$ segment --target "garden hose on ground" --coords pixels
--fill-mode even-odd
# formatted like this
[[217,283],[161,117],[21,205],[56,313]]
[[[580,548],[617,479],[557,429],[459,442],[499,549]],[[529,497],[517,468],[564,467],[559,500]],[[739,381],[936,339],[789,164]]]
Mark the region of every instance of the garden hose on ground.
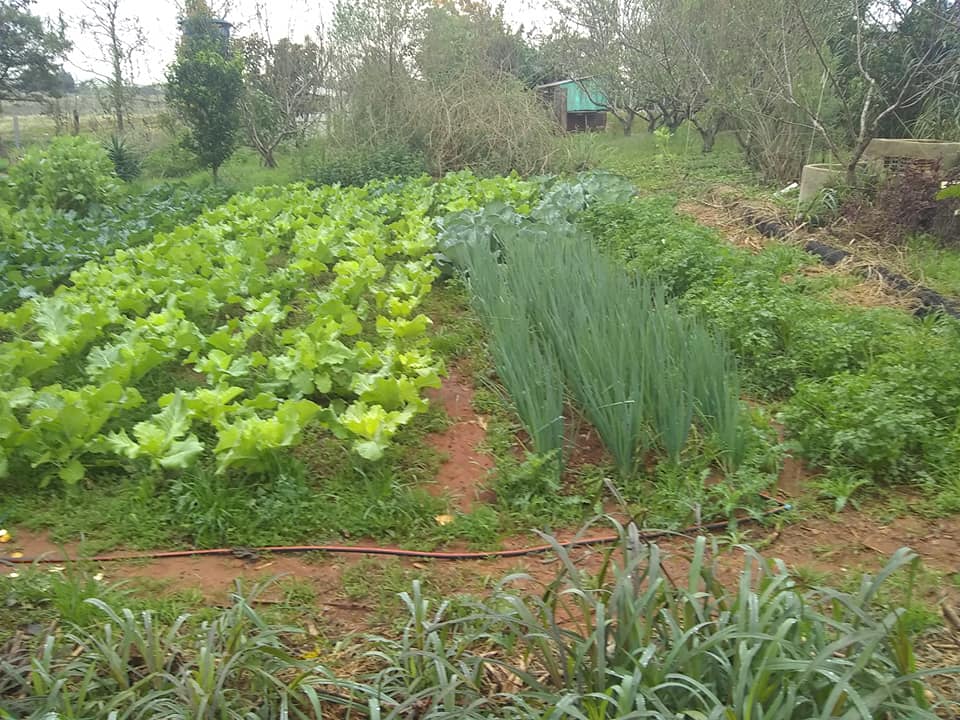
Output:
[[[557,547],[570,548],[617,543],[622,537],[616,533],[594,537],[578,538],[563,542],[492,551],[423,551],[381,546],[317,545],[268,546],[253,548],[243,547],[121,553],[108,553],[85,558],[51,557],[44,555],[32,557],[0,557],[0,564],[14,565],[19,564],[85,562],[108,562],[192,557],[199,556],[231,556],[246,559],[257,559],[262,554],[276,554],[318,552],[336,554],[379,555],[420,559],[455,560],[485,560],[520,557],[552,551]],[[678,531],[655,530],[639,533],[639,540],[650,541],[673,535],[692,535],[708,531],[723,530],[729,526],[729,521],[720,521],[691,527]],[[793,506],[764,495],[764,499],[776,503],[775,507],[753,517],[738,519],[740,523],[757,521],[789,511]]]

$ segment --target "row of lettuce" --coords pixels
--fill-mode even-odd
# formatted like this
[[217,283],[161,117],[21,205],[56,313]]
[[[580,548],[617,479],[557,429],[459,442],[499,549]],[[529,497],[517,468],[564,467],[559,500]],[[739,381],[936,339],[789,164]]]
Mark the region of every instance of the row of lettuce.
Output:
[[71,273],[69,283],[49,296],[37,297],[0,316],[4,341],[0,346],[0,429],[5,470],[75,483],[92,467],[138,460],[167,470],[188,467],[207,451],[215,457],[220,472],[236,466],[256,471],[274,451],[297,444],[307,423],[318,422],[349,442],[363,458],[377,459],[397,429],[425,407],[420,390],[439,384],[440,362],[431,351],[426,333],[430,320],[416,310],[435,280],[433,214],[478,206],[496,197],[524,198],[537,186],[512,179],[486,181],[460,174],[435,185],[424,180],[389,189],[378,185],[360,189],[288,187],[239,196],[201,216],[194,224],[157,235],[151,243],[123,250]]

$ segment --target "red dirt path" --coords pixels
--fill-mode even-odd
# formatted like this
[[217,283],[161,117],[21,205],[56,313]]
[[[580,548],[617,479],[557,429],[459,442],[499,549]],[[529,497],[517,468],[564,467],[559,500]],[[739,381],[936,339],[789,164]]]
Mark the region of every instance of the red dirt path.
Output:
[[450,420],[450,424],[444,431],[428,435],[428,441],[444,458],[435,482],[428,487],[432,494],[449,497],[453,508],[468,513],[476,502],[492,503],[496,495],[483,487],[494,465],[494,458],[479,449],[486,436],[486,420],[473,409],[474,388],[455,367],[443,381],[441,388],[428,390],[426,394],[431,402],[442,404]]

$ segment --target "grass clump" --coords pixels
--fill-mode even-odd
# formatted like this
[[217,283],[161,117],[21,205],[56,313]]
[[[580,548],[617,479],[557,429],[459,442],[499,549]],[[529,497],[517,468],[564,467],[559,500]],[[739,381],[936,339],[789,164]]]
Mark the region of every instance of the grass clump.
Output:
[[[263,586],[248,593],[234,593],[231,606],[195,628],[184,614],[172,622],[163,622],[150,609],[139,614],[95,597],[85,601],[99,617],[98,625],[87,628],[76,625],[63,636],[48,635],[32,658],[0,659],[0,718],[81,717],[85,718],[210,717],[320,717],[322,689],[308,682],[310,666],[295,655],[285,639],[301,631],[266,623],[253,608]],[[85,649],[83,653],[70,652],[75,646]]]

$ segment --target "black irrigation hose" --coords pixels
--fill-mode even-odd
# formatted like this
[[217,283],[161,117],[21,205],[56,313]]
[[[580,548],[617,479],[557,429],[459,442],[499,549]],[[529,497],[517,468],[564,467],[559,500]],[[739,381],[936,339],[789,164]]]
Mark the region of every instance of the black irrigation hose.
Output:
[[[262,554],[273,553],[278,554],[316,552],[339,554],[358,554],[445,560],[482,560],[520,557],[552,551],[556,546],[571,548],[615,543],[621,539],[620,535],[609,534],[601,536],[575,539],[569,541],[496,551],[422,551],[380,546],[312,545],[286,546],[270,546],[255,548],[221,548],[110,554],[104,554],[86,558],[52,558],[44,555],[33,557],[0,557],[0,564],[10,565],[43,563],[60,564],[70,562],[110,562],[132,560],[147,560],[204,556],[232,556],[251,560],[256,559]],[[728,525],[728,521],[719,521],[703,525],[693,526],[681,531],[671,531],[659,530],[640,533],[640,540],[650,541],[672,535],[692,535],[706,531],[724,530]],[[754,522],[792,510],[791,505],[761,494],[762,499],[777,503],[777,506],[764,512],[758,516],[741,519],[737,522]]]
[[[919,299],[923,306],[914,313],[921,317],[938,311],[955,318],[960,318],[960,303],[944,296],[932,289],[916,283],[907,277],[880,265],[873,265],[865,269],[857,269],[853,272],[865,277],[876,274],[898,291],[911,294]],[[846,259],[853,257],[852,253],[815,240],[808,240],[803,243],[803,250],[819,257],[825,265],[832,267]],[[789,235],[790,229],[775,220],[758,217],[748,212],[744,217],[749,224],[763,235],[767,237],[782,239]]]

